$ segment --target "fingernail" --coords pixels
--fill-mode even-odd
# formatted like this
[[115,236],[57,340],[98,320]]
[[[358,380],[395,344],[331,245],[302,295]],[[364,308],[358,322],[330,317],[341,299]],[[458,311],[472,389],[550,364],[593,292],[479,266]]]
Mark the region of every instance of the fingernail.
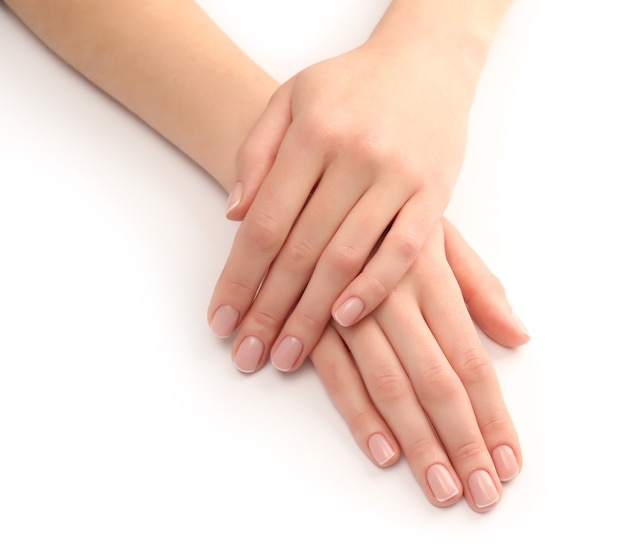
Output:
[[236,353],[234,360],[235,367],[240,371],[246,373],[251,373],[255,371],[259,363],[264,350],[264,346],[260,339],[253,336],[247,336],[240,345]]
[[502,445],[493,450],[492,455],[492,459],[496,468],[496,470],[501,481],[509,481],[515,478],[519,473],[519,467],[513,450],[508,445]]
[[339,308],[333,315],[336,321],[341,325],[346,327],[352,325],[364,310],[365,308],[363,301],[356,297],[351,297],[339,307]]
[[243,193],[243,184],[241,181],[237,181],[233,187],[227,201],[226,215],[227,215],[238,206],[241,201]]
[[428,470],[426,474],[426,478],[434,497],[441,503],[445,502],[453,498],[459,493],[459,489],[446,467],[441,464],[433,464]]
[[493,481],[489,473],[483,470],[479,470],[472,473],[468,480],[468,485],[473,499],[476,506],[480,509],[486,508],[495,504],[499,501],[499,494]]
[[380,433],[375,433],[368,439],[368,447],[372,456],[378,465],[382,466],[389,462],[395,455],[394,449],[384,436]]
[[530,336],[530,335],[527,329],[521,320],[513,313],[511,313],[511,316],[516,325],[520,331],[521,331],[528,336]]
[[228,305],[222,305],[216,311],[210,324],[210,328],[215,335],[221,338],[227,338],[234,330],[239,317],[239,311]]
[[281,342],[271,358],[273,365],[279,370],[283,372],[290,371],[303,350],[303,345],[296,337],[286,336]]

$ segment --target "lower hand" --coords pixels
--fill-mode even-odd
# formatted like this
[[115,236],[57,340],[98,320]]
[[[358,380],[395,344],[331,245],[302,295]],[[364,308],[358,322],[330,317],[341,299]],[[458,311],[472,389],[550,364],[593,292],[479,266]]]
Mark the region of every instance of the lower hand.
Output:
[[331,398],[343,416],[359,445],[375,464],[384,467],[391,465],[404,453],[416,478],[430,501],[437,506],[449,506],[464,496],[474,511],[485,512],[495,507],[502,494],[502,482],[513,479],[521,468],[522,461],[520,444],[502,396],[494,369],[479,339],[471,317],[497,342],[512,347],[525,343],[530,338],[511,311],[500,283],[448,222],[442,221],[429,238],[421,254],[397,289],[377,310],[350,329],[329,325],[311,356]]

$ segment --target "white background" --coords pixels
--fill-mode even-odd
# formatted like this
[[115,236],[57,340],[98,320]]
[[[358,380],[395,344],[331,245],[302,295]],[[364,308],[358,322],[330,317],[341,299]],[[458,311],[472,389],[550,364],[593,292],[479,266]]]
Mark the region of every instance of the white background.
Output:
[[[3,7],[0,17],[0,554],[412,554],[465,552],[487,554],[567,553],[626,554],[624,535],[624,349],[626,343],[623,196],[626,183],[626,87],[624,77],[626,46],[621,1],[517,1],[504,22],[485,70],[474,109],[467,160],[448,213],[505,284],[514,308],[534,337],[529,345],[511,352],[486,341],[523,443],[526,466],[493,512],[479,516],[462,503],[443,511],[427,504],[404,462],[381,472],[364,457],[331,404],[311,366],[287,378],[269,367],[251,377],[233,370],[228,344],[209,335],[204,312],[236,226],[223,218],[225,195],[205,174],[170,145],[56,59]],[[281,81],[309,63],[354,47],[367,36],[388,2],[355,0],[279,1],[200,2],[248,53]]]

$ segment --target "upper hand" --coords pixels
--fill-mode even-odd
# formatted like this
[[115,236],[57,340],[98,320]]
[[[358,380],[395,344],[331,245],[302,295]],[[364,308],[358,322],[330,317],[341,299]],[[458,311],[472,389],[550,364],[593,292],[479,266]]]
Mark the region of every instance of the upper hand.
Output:
[[[228,215],[235,220],[245,215],[209,306],[209,319],[214,333],[225,337],[241,326],[233,348],[235,364],[242,371],[253,371],[261,367],[270,352],[274,365],[284,371],[296,369],[306,358],[332,314],[339,323],[349,326],[365,316],[389,294],[412,264],[426,237],[446,206],[462,164],[471,96],[458,70],[432,48],[387,49],[367,43],[356,50],[305,69],[280,88],[243,145],[238,156],[239,181],[230,197],[236,203]],[[382,233],[392,224],[376,254],[365,264]]]

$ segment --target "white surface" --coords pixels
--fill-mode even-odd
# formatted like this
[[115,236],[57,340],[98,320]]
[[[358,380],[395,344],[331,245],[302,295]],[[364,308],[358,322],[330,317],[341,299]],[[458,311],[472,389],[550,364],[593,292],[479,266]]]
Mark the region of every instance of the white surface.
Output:
[[[467,160],[449,214],[504,282],[514,307],[533,335],[531,344],[513,352],[488,344],[525,449],[525,470],[506,490],[499,508],[485,516],[473,513],[463,502],[444,512],[427,504],[404,462],[387,471],[378,470],[363,456],[328,400],[311,366],[288,378],[269,368],[250,378],[232,369],[228,344],[211,337],[205,322],[205,308],[235,227],[223,218],[225,199],[219,188],[181,154],[52,56],[4,8],[0,9],[0,517],[0,554],[410,554],[439,553],[525,554],[557,548],[559,553],[625,554],[623,465],[625,296],[623,192],[626,185],[625,38],[620,2],[607,0],[518,2],[508,15],[494,48],[476,101]],[[388,2],[355,0],[306,2],[229,0],[200,2],[274,76],[283,79],[307,64],[350,48],[365,37]]]

